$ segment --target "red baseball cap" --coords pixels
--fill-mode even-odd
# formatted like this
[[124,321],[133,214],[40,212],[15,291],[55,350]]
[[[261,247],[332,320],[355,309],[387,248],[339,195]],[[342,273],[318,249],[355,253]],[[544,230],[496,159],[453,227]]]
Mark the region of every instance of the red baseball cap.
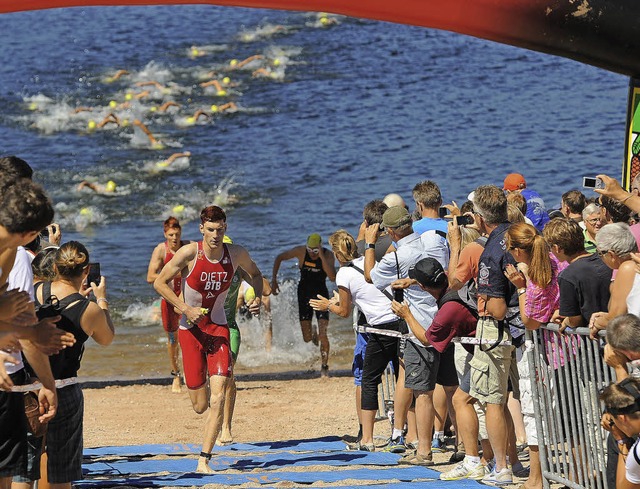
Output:
[[526,188],[526,183],[525,179],[522,174],[516,173],[511,173],[504,178],[503,190],[507,190],[511,191]]

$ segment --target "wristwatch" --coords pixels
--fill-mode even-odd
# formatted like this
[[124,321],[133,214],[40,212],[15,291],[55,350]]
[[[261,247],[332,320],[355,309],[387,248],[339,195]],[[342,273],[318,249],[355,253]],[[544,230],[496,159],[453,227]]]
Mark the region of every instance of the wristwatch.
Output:
[[517,289],[517,293],[519,297],[520,296],[525,293],[526,293],[526,288],[522,287],[524,288],[521,288]]
[[374,249],[375,251],[375,243],[366,243],[365,245],[365,249]]

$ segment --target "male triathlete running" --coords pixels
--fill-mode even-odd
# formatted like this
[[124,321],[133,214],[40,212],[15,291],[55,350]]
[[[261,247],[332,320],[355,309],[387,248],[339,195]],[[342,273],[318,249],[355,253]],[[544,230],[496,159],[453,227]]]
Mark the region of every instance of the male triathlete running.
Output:
[[[224,390],[232,371],[229,331],[224,309],[225,299],[237,267],[241,267],[249,277],[256,292],[256,297],[249,305],[249,309],[255,313],[259,312],[262,290],[262,274],[245,248],[238,245],[222,243],[227,227],[225,212],[219,206],[208,206],[201,211],[200,231],[203,235],[203,241],[188,244],[177,251],[174,257],[163,269],[154,283],[155,290],[182,313],[179,330],[179,340],[183,355],[183,369],[193,409],[200,414],[211,408],[205,424],[204,439],[196,471],[200,473],[214,473],[208,464],[215,441],[219,433],[223,416]],[[177,296],[169,284],[181,272],[183,279],[183,300]]]
[[[164,265],[168,263],[173,257],[175,253],[179,249],[191,241],[181,241],[181,226],[179,222],[175,217],[171,216],[164,223],[164,234],[166,241],[157,245],[152,254],[148,268],[147,282],[152,284],[157,278]],[[179,346],[176,333],[179,325],[180,315],[175,312],[173,307],[164,299],[161,300],[161,307],[162,323],[168,339],[167,347],[171,366],[171,374],[173,377],[172,392],[180,393],[180,370],[178,365],[179,355]],[[181,278],[178,274],[173,281],[173,290],[177,296],[181,293]]]

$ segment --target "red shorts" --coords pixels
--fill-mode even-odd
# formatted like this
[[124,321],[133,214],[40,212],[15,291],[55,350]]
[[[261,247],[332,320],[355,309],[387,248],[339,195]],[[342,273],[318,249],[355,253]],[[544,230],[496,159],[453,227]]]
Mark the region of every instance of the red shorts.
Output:
[[178,336],[183,358],[183,367],[186,385],[190,389],[197,389],[205,385],[208,376],[219,376],[230,377],[232,372],[231,351],[229,341],[229,327],[210,323],[205,325],[197,325],[189,329],[179,329]]
[[163,298],[161,301],[161,308],[162,322],[164,330],[168,333],[178,331],[179,323],[181,315],[175,312],[174,306],[169,303]]

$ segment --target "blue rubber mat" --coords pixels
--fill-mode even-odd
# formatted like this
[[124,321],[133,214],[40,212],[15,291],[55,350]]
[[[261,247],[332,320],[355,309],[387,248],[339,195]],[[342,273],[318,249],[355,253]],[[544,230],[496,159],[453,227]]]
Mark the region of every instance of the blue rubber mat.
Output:
[[[340,451],[345,449],[345,443],[339,437],[326,437],[315,439],[282,441],[276,442],[240,443],[214,448],[214,452],[230,452],[238,451],[247,452],[286,451],[294,452],[307,451]],[[84,449],[84,455],[89,457],[102,456],[142,456],[165,455],[181,455],[196,454],[200,452],[202,446],[193,444],[162,444],[158,445],[112,446]]]
[[[262,469],[267,470],[279,469],[294,466],[298,467],[315,465],[332,466],[366,465],[391,466],[396,466],[399,456],[395,454],[379,452],[345,452],[313,453],[291,453],[285,452],[264,454],[258,457],[246,456],[214,456],[208,465],[214,470],[220,471],[229,469],[244,470]],[[194,470],[196,461],[195,456],[191,458],[170,459],[154,460],[137,460],[133,461],[123,460],[87,463],[83,465],[83,474],[97,475],[150,474],[163,471],[183,473]]]
[[[279,472],[201,475],[197,474],[175,474],[158,476],[129,477],[120,479],[100,480],[83,480],[73,485],[80,488],[130,486],[135,487],[160,487],[169,485],[178,487],[197,486],[208,484],[237,485],[254,483],[257,487],[284,482],[290,482],[302,484],[310,484],[315,482],[334,483],[350,479],[363,481],[370,480],[377,481],[394,480],[403,481],[403,484],[397,486],[408,488],[407,483],[418,480],[429,480],[429,484],[441,484],[438,472],[427,468],[419,467],[401,467],[396,465],[387,469],[379,470],[358,469],[354,470],[303,472]],[[475,481],[456,481],[455,485],[456,489],[466,483]],[[195,460],[189,460],[189,470],[195,470]],[[390,487],[386,485],[376,484],[377,487]],[[448,483],[449,489],[453,488],[452,483]],[[479,486],[476,482],[473,487]],[[423,481],[420,487],[424,487]]]

